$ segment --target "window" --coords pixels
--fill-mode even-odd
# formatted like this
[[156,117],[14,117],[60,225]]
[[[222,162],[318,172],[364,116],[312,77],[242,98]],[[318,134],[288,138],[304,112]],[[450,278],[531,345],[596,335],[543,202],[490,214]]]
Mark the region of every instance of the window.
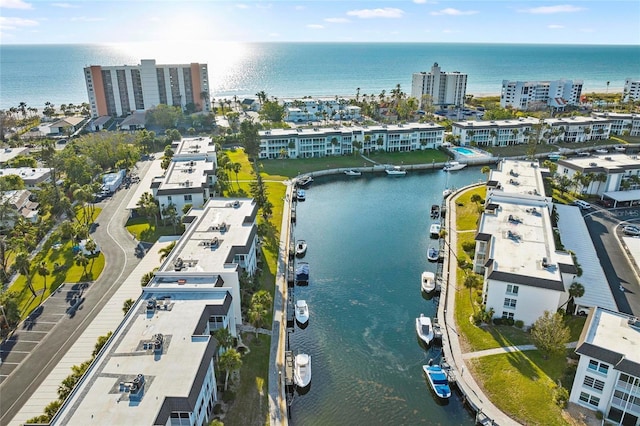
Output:
[[513,285],[509,284],[508,286],[507,284],[507,294],[517,295],[518,293],[519,288],[517,285]]
[[504,301],[504,307],[507,308],[511,309],[515,309],[516,307],[517,300],[515,299],[505,298]]
[[167,196],[167,199],[170,204],[172,200],[172,197],[171,196]]
[[583,384],[583,386],[592,388],[596,390],[601,392],[603,390],[605,383],[602,381],[586,375]]
[[184,201],[192,201],[192,195],[190,194],[186,194],[188,195],[184,195]]
[[589,363],[588,368],[593,371],[595,371],[602,374],[607,375],[608,373],[609,366],[607,364],[601,363],[595,360],[590,360]]
[[600,398],[594,396],[584,392],[581,392],[579,397],[580,401],[582,401],[595,407],[599,406]]
[[512,312],[507,312],[503,311],[502,314],[502,319],[514,319],[514,313]]

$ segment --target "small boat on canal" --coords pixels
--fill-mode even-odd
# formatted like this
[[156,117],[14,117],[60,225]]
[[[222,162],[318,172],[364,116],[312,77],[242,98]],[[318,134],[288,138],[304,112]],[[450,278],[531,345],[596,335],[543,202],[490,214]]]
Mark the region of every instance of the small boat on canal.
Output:
[[435,274],[432,272],[428,271],[424,271],[421,275],[421,290],[428,294],[434,291],[436,288]]
[[422,367],[424,372],[426,375],[432,390],[434,391],[438,398],[444,399],[448,399],[451,395],[451,391],[448,378],[445,372],[440,365],[423,365]]
[[416,318],[416,331],[419,337],[426,345],[430,344],[434,337],[433,327],[432,326],[431,319],[423,315],[425,314],[420,314],[420,317]]

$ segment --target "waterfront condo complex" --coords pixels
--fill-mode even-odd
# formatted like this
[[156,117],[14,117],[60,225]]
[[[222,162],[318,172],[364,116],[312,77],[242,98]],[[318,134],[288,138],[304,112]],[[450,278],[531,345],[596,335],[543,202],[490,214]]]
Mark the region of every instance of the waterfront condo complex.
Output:
[[84,68],[84,74],[92,117],[107,116],[119,116],[128,115],[135,111],[144,111],[161,104],[184,107],[192,105],[195,111],[210,111],[209,81],[207,64],[196,63],[171,65],[157,65],[155,60],[142,60],[139,65],[129,66],[106,66],[94,65]]
[[623,100],[624,102],[633,101],[640,101],[640,80],[635,80],[630,78],[626,78],[623,93],[624,97]]
[[411,96],[419,100],[422,104],[424,102],[424,96],[429,96],[433,105],[444,106],[450,105],[459,107],[464,105],[467,85],[467,74],[461,73],[457,71],[453,72],[442,72],[437,62],[433,64],[431,71],[414,73],[412,77],[412,81]]
[[566,105],[576,105],[579,103],[583,85],[582,80],[526,81],[517,81],[503,80],[502,85],[500,101],[501,108],[511,107],[519,110],[540,109],[550,107],[557,110],[563,110]]

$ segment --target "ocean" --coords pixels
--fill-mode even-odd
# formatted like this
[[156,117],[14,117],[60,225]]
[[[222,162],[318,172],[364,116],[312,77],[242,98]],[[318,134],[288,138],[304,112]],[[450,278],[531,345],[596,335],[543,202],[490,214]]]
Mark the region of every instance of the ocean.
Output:
[[21,102],[41,110],[47,101],[56,105],[88,102],[82,69],[89,65],[136,65],[143,59],[155,59],[160,64],[171,64],[199,62],[208,64],[212,96],[217,98],[252,97],[260,90],[278,98],[312,96],[354,96],[360,87],[360,94],[379,94],[384,90],[388,93],[399,84],[404,92],[410,93],[412,73],[428,71],[436,61],[445,72],[458,71],[468,74],[467,93],[476,95],[499,94],[502,80],[531,80],[580,79],[584,81],[583,93],[598,92],[621,92],[626,78],[640,79],[640,46],[620,46],[409,43],[202,43],[180,45],[144,43],[101,45],[72,44],[66,45],[0,45],[0,110],[18,106]]

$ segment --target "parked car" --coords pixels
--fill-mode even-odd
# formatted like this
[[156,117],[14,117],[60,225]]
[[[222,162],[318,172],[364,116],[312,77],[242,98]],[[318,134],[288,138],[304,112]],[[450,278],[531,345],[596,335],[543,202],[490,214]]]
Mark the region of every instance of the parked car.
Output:
[[623,227],[623,232],[625,235],[634,236],[640,236],[640,227],[628,225]]

